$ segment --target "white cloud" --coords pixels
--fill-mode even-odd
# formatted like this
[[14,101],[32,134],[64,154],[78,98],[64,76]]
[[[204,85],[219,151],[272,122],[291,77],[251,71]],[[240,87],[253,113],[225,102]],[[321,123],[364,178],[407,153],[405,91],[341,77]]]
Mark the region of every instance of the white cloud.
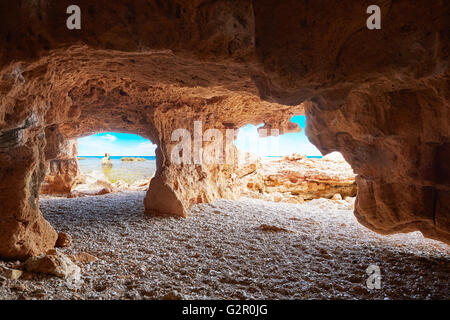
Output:
[[111,142],[113,142],[117,140],[118,139],[114,136],[110,134],[106,134],[105,136],[102,136],[102,138],[107,140]]
[[155,155],[155,151],[157,147],[157,145],[153,144],[150,142],[141,142],[137,147],[133,148],[132,155],[130,152],[130,155],[142,156]]
[[80,138],[78,140],[78,154],[81,156],[99,156],[108,153],[112,156],[155,156],[155,150],[157,146],[148,141],[142,142],[125,142],[118,139],[112,135],[108,135],[111,136],[105,139],[106,135],[104,136],[92,136]]

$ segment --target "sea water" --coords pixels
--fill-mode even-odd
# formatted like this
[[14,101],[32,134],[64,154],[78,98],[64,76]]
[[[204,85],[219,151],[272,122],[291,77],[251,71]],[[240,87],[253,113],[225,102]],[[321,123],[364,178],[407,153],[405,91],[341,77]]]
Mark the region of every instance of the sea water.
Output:
[[[112,168],[102,167],[101,162],[102,156],[80,156],[78,161],[81,173],[108,180],[112,183],[114,183],[119,180],[123,180],[129,184],[132,184],[139,180],[152,178],[156,169],[156,156],[111,156],[110,159],[113,165]],[[124,157],[132,157],[143,158],[147,161],[120,161]],[[322,158],[322,156],[306,156],[309,158]],[[282,156],[271,156],[268,158],[278,158]]]
[[[119,180],[123,180],[129,184],[132,184],[139,180],[151,178],[156,170],[156,160],[155,156],[111,156],[110,159],[112,163],[112,168],[102,167],[101,162],[103,156],[78,156],[78,162],[81,173],[109,180],[112,184]],[[120,161],[124,157],[133,157],[146,159],[146,161]]]

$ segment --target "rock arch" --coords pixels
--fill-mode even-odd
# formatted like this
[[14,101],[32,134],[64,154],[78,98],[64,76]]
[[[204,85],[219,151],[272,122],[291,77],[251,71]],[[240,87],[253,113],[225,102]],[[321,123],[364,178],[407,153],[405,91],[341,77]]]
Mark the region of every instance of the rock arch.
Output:
[[109,2],[80,0],[78,4],[86,17],[81,30],[71,31],[64,28],[68,1],[50,1],[0,3],[0,37],[5,43],[0,52],[0,257],[24,259],[53,247],[57,234],[42,217],[38,207],[38,192],[45,175],[47,161],[61,156],[68,140],[103,130],[136,133],[157,144],[158,170],[146,198],[146,210],[185,216],[190,204],[212,200],[217,197],[232,197],[233,170],[226,166],[172,166],[169,155],[173,146],[169,136],[175,128],[191,128],[194,120],[202,120],[205,129],[214,128],[221,130],[265,122],[265,127],[278,127],[281,131],[297,130],[287,121],[292,115],[306,113],[308,120],[307,135],[322,152],[341,151],[358,175],[359,191],[355,214],[362,224],[380,233],[407,232],[419,229],[425,236],[450,242],[449,198],[450,112],[449,49],[450,5],[444,2],[410,1],[374,1],[382,10],[383,26],[381,30],[366,30],[365,11],[370,2],[345,0],[330,8],[327,1],[180,1],[151,2],[142,0]]

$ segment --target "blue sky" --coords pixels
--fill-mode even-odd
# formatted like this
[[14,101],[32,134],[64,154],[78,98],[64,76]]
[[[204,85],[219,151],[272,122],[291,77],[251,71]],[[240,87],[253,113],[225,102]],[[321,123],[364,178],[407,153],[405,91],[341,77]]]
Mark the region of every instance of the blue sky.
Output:
[[143,138],[137,135],[132,134],[107,132],[89,136],[78,139],[78,156],[103,156],[106,152],[113,156],[151,156],[155,154],[156,145],[152,144],[149,140]]
[[[302,127],[302,131],[298,133],[290,133],[282,135],[276,138],[272,137],[264,138],[260,138],[257,132],[257,126],[248,125],[240,129],[235,145],[241,150],[255,153],[261,156],[274,156],[291,154],[295,152],[312,156],[316,156],[321,155],[320,151],[310,143],[304,132],[305,122],[305,116],[295,116],[290,120],[297,123]],[[78,154],[81,156],[100,156],[107,152],[112,156],[154,156],[156,147],[149,141],[137,135],[108,132],[89,136],[78,139]]]

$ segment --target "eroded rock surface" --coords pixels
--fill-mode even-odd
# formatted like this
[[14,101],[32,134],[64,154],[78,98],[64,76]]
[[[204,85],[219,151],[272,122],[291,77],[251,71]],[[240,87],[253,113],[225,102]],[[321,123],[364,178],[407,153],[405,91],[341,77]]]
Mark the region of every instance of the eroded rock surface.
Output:
[[[62,136],[57,146],[58,150],[56,152],[52,150],[54,146],[50,145],[55,142],[51,140],[47,140],[46,152],[47,166],[47,170],[44,181],[41,185],[40,194],[61,194],[66,195],[71,193],[76,184],[82,182],[82,178],[79,169],[77,157],[77,140],[63,140]],[[47,138],[49,135],[47,132]]]
[[[449,147],[450,143],[449,102],[450,3],[443,1],[362,1],[344,0],[332,6],[325,0],[313,1],[156,1],[77,1],[83,12],[83,28],[79,31],[67,30],[66,23],[68,1],[12,1],[0,3],[0,38],[5,40],[0,53],[0,256],[23,258],[41,253],[54,246],[58,235],[42,217],[37,205],[39,188],[44,178],[47,164],[60,142],[103,131],[115,131],[139,134],[157,144],[157,171],[145,200],[147,213],[159,212],[185,216],[191,204],[232,196],[233,164],[173,164],[172,153],[177,144],[171,140],[174,129],[183,128],[192,132],[194,120],[202,121],[202,132],[213,127],[223,133],[247,124],[264,123],[264,128],[277,128],[281,133],[299,130],[289,120],[292,115],[306,113],[308,137],[324,154],[339,150],[358,175],[359,192],[355,213],[361,223],[377,232],[386,233],[421,230],[426,236],[450,242],[449,199],[450,186]],[[366,29],[367,6],[378,3],[382,12],[382,30]],[[59,167],[53,172],[69,170],[68,165]],[[206,150],[215,143],[203,141]],[[231,147],[225,142],[221,150]]]
[[80,280],[80,273],[81,269],[74,263],[67,256],[62,253],[55,250],[51,250],[46,253],[38,256],[32,257],[25,261],[24,266],[23,266],[26,271],[34,273],[41,273],[53,275],[58,277],[65,278],[72,280]]
[[344,161],[341,154],[332,154],[319,159],[294,154],[280,159],[264,160],[258,159],[253,161],[253,165],[249,171],[243,173],[242,182],[244,186],[243,194],[253,198],[257,198],[279,202],[301,203],[305,200],[317,198],[331,198],[338,194],[342,197],[355,197],[357,189],[355,179],[355,175],[349,164]]

